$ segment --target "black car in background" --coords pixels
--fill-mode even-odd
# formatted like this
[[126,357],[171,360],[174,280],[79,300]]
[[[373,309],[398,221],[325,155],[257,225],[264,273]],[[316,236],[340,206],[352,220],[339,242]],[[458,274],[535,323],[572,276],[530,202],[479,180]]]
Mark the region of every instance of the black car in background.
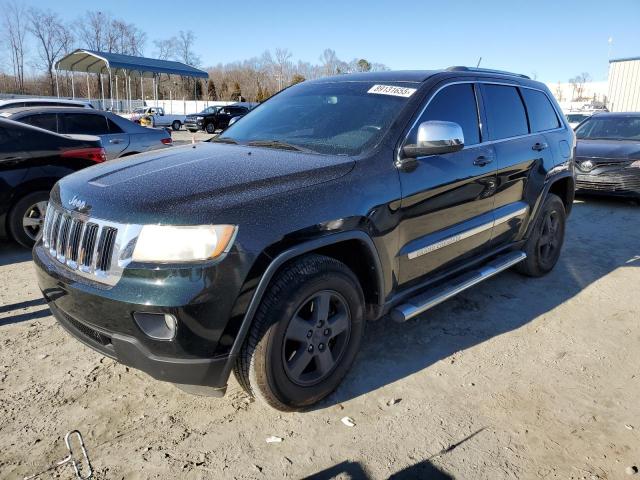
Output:
[[41,233],[50,190],[59,179],[71,173],[107,160],[99,137],[82,135],[59,135],[43,129],[0,118],[0,237],[11,237],[24,246],[31,247]]
[[224,129],[228,127],[232,118],[237,117],[241,117],[247,114],[252,109],[250,105],[234,104],[229,106],[217,107],[209,107],[200,113],[193,115],[187,115],[185,123],[185,128],[191,132],[200,130],[204,130],[208,133],[212,134],[217,130]]
[[576,128],[577,144],[576,154],[577,170],[577,190],[586,193],[627,197],[640,199],[640,113],[598,113],[585,120]]

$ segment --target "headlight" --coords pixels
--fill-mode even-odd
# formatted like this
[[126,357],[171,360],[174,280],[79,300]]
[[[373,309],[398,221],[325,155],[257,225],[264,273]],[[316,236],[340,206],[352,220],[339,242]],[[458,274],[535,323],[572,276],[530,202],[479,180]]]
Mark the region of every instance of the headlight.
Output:
[[228,252],[232,245],[237,229],[234,225],[179,226],[178,226],[144,225],[138,237],[131,260],[139,262],[172,263],[201,261],[214,259],[224,253]]
[[202,120],[205,118],[201,116],[197,116],[196,119],[197,120]]

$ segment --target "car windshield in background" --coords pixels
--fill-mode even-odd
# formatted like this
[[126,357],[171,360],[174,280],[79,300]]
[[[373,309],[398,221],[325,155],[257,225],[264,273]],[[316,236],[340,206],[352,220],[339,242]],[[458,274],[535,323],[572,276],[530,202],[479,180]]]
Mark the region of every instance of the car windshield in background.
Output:
[[345,155],[357,155],[376,144],[392,123],[415,90],[413,83],[398,85],[390,84],[379,86],[372,82],[345,82],[301,84],[287,89],[257,108],[224,132],[223,137],[237,142],[277,148],[297,149],[326,154]]
[[640,141],[640,116],[634,117],[602,117],[594,116],[583,123],[576,129],[576,137],[579,139],[596,140],[594,139],[613,140],[633,140]]
[[569,123],[578,123],[582,121],[588,117],[588,115],[582,114],[567,114],[566,117]]

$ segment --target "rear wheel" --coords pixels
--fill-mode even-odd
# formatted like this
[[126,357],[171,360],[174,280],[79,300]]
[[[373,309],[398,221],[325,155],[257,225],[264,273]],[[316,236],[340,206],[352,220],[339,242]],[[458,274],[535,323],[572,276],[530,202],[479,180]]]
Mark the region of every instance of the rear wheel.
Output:
[[205,127],[205,129],[207,133],[211,134],[215,133],[216,128],[214,123],[207,123]]
[[543,204],[539,215],[524,248],[527,258],[516,266],[517,270],[526,275],[535,277],[544,275],[552,270],[559,259],[564,239],[566,216],[564,205],[560,198],[554,194],[549,194]]
[[38,191],[29,194],[20,199],[11,209],[8,220],[9,224],[9,230],[13,238],[24,247],[31,248],[40,237],[44,223],[44,219],[49,195],[49,191]]
[[176,120],[174,121],[173,121],[171,126],[173,131],[179,131],[182,125],[180,121]]
[[295,261],[278,274],[265,294],[254,319],[253,324],[235,367],[236,377],[245,390],[279,410],[288,411],[301,410],[317,402],[331,393],[339,384],[353,363],[361,342],[364,329],[364,300],[362,290],[356,277],[346,265],[334,259],[318,255],[308,255]]

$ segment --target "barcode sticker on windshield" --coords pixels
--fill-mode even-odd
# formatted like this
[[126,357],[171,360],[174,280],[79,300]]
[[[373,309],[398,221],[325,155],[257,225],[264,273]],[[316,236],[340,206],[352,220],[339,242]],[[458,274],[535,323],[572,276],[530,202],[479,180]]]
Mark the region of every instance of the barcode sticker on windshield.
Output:
[[387,85],[375,85],[369,89],[368,93],[387,95],[397,96],[404,97],[409,97],[417,90],[414,88],[410,88],[402,87]]

